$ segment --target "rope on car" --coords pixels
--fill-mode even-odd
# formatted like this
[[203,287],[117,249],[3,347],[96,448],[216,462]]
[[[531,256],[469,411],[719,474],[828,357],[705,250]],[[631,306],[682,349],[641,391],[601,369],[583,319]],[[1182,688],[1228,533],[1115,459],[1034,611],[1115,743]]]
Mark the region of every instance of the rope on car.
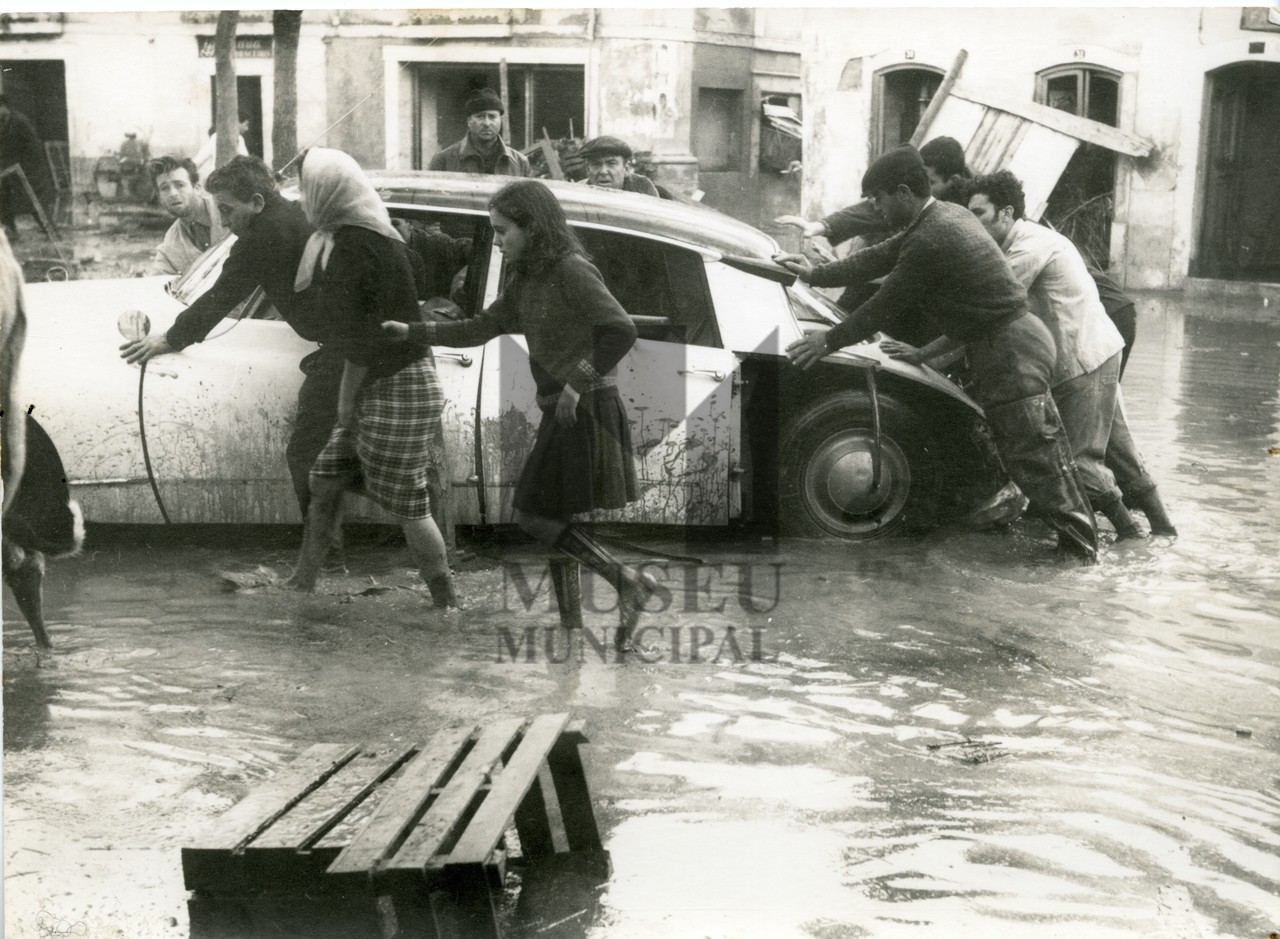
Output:
[[150,459],[144,419],[144,399],[143,395],[145,378],[147,367],[147,362],[143,361],[140,366],[138,401],[137,407],[139,424],[141,447],[148,479],[158,507],[166,525],[172,524],[159,490]]
[[865,371],[871,406],[872,427],[873,435],[871,488],[874,493],[879,487],[881,478],[882,444],[880,410],[876,372],[879,363],[871,363]]

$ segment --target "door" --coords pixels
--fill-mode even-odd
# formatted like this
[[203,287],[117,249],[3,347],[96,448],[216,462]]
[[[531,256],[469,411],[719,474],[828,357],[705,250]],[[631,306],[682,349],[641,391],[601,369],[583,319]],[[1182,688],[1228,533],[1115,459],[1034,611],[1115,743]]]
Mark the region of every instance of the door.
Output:
[[[741,424],[736,384],[737,356],[721,346],[701,256],[694,252],[635,235],[582,226],[576,230],[608,286],[638,327],[639,339],[617,367],[618,388],[628,413],[640,492],[639,500],[620,510],[596,513],[599,520],[675,525],[724,525],[741,513],[735,475]],[[524,337],[501,337],[487,345],[481,379],[481,460],[488,522],[511,522],[511,500],[523,463],[533,445],[541,415],[536,406]]]
[[[263,134],[263,125],[262,80],[260,76],[237,76],[237,93],[239,113],[241,120],[248,120],[249,126],[243,135],[248,153],[260,158],[264,157]],[[211,77],[211,127],[216,125],[217,103],[216,77]]]
[[1280,170],[1280,153],[1274,143],[1280,136],[1280,63],[1252,62],[1225,66],[1206,77],[1208,110],[1205,135],[1201,222],[1197,260],[1192,269],[1197,276],[1228,279],[1270,280],[1280,276],[1280,199],[1275,182]]

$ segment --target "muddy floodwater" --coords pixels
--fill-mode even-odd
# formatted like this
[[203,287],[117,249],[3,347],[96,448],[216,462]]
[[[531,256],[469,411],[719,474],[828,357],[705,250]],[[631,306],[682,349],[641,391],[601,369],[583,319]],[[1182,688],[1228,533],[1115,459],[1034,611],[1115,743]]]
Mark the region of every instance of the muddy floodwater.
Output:
[[[447,723],[568,710],[587,724],[587,769],[613,874],[601,890],[561,897],[558,910],[510,923],[514,936],[661,937],[1264,937],[1280,929],[1280,453],[1280,343],[1280,329],[1189,315],[1202,301],[1142,298],[1138,343],[1123,381],[1131,420],[1181,536],[1107,545],[1100,565],[1084,568],[1054,558],[1047,534],[1033,522],[986,534],[949,531],[867,545],[654,542],[646,546],[707,561],[700,569],[665,568],[671,602],[645,621],[662,629],[651,661],[606,662],[588,645],[580,658],[541,639],[556,622],[543,586],[530,608],[503,560],[523,562],[536,591],[538,559],[530,550],[482,545],[460,573],[461,613],[428,612],[399,547],[365,540],[351,548],[348,575],[327,577],[318,596],[227,589],[218,571],[285,570],[292,542],[106,538],[51,568],[46,598],[56,651],[40,664],[9,596],[4,603],[4,911],[6,936],[185,937],[190,927],[178,853],[194,834],[313,743],[412,744]],[[611,617],[588,611],[597,631]]]

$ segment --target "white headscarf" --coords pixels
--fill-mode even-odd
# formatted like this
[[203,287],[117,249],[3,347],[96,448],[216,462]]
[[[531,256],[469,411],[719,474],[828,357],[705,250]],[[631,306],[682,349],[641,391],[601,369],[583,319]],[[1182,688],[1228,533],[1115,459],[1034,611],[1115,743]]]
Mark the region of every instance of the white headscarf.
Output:
[[339,227],[348,226],[365,228],[398,241],[404,241],[391,224],[389,214],[384,204],[355,160],[345,152],[322,148],[314,148],[307,151],[301,171],[302,206],[307,217],[316,230],[307,241],[295,280],[295,292],[304,290],[311,284],[317,263],[321,270],[325,268],[334,243],[334,234]]

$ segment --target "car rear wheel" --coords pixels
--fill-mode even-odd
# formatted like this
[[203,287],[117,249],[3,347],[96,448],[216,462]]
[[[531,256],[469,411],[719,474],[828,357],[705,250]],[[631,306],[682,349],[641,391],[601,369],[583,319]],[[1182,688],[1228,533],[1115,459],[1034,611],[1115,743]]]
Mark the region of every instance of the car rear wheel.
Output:
[[923,527],[932,521],[939,476],[923,438],[924,426],[908,407],[883,394],[879,397],[880,425],[880,464],[878,481],[874,472],[875,439],[871,401],[867,395],[850,391],[830,395],[811,404],[791,426],[780,441],[779,520],[782,533],[795,536],[867,540],[909,527]]

